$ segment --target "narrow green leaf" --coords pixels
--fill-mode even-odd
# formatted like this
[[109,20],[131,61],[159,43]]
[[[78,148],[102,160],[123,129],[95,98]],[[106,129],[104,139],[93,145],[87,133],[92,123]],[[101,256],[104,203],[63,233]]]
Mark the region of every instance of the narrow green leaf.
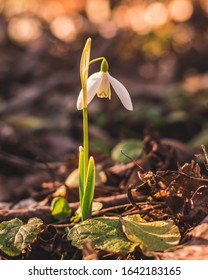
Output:
[[58,197],[54,198],[51,204],[51,212],[52,216],[56,219],[61,220],[65,219],[71,216],[71,212],[72,212],[70,208],[67,200],[62,197]]
[[20,220],[16,218],[9,221],[5,221],[1,223],[0,224],[0,250],[2,251],[6,254],[10,256],[17,256],[25,252],[27,245],[35,241],[36,238],[40,231],[43,224],[42,220],[41,220],[37,218],[33,218],[29,219],[28,223],[26,224],[25,224]]
[[161,221],[147,222],[141,219],[140,215],[136,214],[137,215],[126,216],[121,218],[120,220],[122,224],[123,230],[128,239],[133,242],[138,243],[140,247],[143,251],[163,251],[170,248],[175,246],[179,243],[180,237],[180,233],[178,228],[172,220]]
[[83,195],[84,197],[84,149],[81,145],[79,148],[79,168],[78,166],[79,172],[79,197],[80,205],[82,205]]
[[72,240],[72,244],[78,248],[82,250],[83,243],[85,240],[90,239],[95,249],[99,249],[104,250],[111,252],[117,252],[126,253],[133,252],[135,248],[138,244],[132,242],[128,240],[123,232],[119,218],[115,217],[100,217],[93,219],[89,219],[81,223],[76,225],[71,229],[69,231],[67,236],[68,240]]
[[84,191],[84,195],[82,203],[82,219],[83,221],[91,217],[92,209],[92,203],[94,195],[95,183],[95,166],[93,157],[90,157],[88,167],[86,182],[85,190]]

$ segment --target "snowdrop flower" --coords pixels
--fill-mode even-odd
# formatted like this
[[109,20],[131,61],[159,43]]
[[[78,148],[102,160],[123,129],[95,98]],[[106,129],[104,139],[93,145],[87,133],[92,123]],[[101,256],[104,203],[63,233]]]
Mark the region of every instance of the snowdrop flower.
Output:
[[[124,86],[123,84],[113,77],[108,73],[108,64],[106,60],[104,59],[101,65],[101,69],[100,71],[93,74],[88,78],[87,83],[87,105],[91,102],[95,95],[97,94],[98,97],[103,98],[107,98],[111,99],[111,92],[110,85],[112,86],[115,92],[121,101],[124,107],[128,110],[133,110],[133,107],[131,99],[129,94],[127,90]],[[82,89],[78,97],[77,104],[77,109],[82,111],[83,107],[83,98]]]

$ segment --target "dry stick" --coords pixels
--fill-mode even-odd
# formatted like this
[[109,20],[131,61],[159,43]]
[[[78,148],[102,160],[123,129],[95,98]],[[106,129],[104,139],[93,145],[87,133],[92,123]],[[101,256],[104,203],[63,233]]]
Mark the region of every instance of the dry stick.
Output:
[[[50,223],[54,222],[54,218],[51,214],[51,210],[50,206],[41,206],[43,207],[39,207],[32,209],[24,210],[26,209],[12,210],[1,210],[0,213],[0,222],[2,221],[9,220],[14,218],[18,218],[22,220],[22,221],[26,221],[30,218],[35,217],[42,219],[45,223]],[[114,207],[116,206],[125,204],[129,202],[128,198],[126,194],[119,194],[121,195],[117,195],[109,197],[100,197],[95,199],[94,201],[102,203],[104,208]],[[79,206],[79,202],[73,202],[75,203],[70,203],[70,206],[73,211],[77,210]],[[141,196],[136,198],[137,203],[138,201],[142,202],[146,201],[147,196]]]
[[152,201],[151,205],[144,208],[140,210],[140,209],[131,210],[126,212],[122,214],[122,216],[125,215],[137,213],[142,214],[146,214],[150,212],[151,210],[163,207],[166,207],[166,202],[159,202],[159,203],[157,202],[153,203]]
[[133,205],[129,203],[128,204],[118,205],[102,209],[98,211],[93,212],[92,215],[92,216],[96,216],[104,214],[108,212],[115,212],[115,211],[123,208],[130,207]]
[[[135,212],[135,211],[141,213],[145,213],[142,211],[150,210],[154,208],[160,207],[164,207],[162,206],[166,205],[166,202],[150,202],[144,201],[146,202],[139,202],[135,204],[138,206],[149,204],[149,206],[144,208],[145,209],[138,209],[140,208],[133,210],[129,210],[125,212],[125,214],[126,216],[126,213]],[[102,209],[98,211],[92,213],[93,216],[96,216],[101,215],[108,212],[115,212],[117,210],[124,208],[130,207],[134,206],[131,203],[127,203],[129,204],[118,205]]]
[[202,144],[201,146],[204,153],[205,159],[206,161],[205,166],[208,171],[208,156],[205,146]]

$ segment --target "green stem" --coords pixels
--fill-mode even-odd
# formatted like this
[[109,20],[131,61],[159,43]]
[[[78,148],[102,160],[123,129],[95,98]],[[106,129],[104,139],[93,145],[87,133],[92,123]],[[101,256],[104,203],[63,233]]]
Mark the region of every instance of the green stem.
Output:
[[89,62],[89,65],[95,62],[102,60],[106,60],[105,57],[101,57],[94,59]]
[[87,101],[87,90],[86,83],[84,82],[82,83],[83,99],[83,139],[84,157],[84,185],[86,180],[88,167],[89,153],[89,149],[88,144],[89,146],[88,135],[88,118]]
[[88,112],[87,107],[85,108],[84,106],[83,111],[83,140],[84,156],[84,183],[86,183],[87,173],[88,168],[89,154],[88,131]]

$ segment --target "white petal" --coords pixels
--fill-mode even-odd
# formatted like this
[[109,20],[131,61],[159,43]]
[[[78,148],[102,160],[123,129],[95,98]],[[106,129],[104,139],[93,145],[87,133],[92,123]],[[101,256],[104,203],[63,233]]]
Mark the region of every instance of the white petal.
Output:
[[[96,72],[88,78],[87,83],[87,105],[91,102],[95,95],[100,84],[102,75],[102,72]],[[77,108],[78,110],[82,110],[83,109],[82,98],[82,90],[81,90],[78,97],[77,102]]]
[[122,103],[125,108],[129,110],[133,110],[133,107],[131,99],[129,94],[127,90],[122,83],[120,83],[117,79],[113,78],[110,74],[108,74],[109,78],[109,80],[112,86]]

